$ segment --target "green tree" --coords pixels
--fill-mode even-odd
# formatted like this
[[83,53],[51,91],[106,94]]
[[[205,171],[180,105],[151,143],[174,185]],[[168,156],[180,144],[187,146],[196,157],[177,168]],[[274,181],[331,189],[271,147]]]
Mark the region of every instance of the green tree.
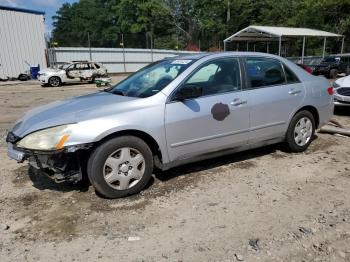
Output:
[[[182,48],[189,46],[195,47],[201,43],[201,50],[212,50],[218,47],[222,40],[245,27],[255,24],[261,25],[280,26],[306,27],[334,32],[345,35],[348,40],[350,36],[350,0],[258,0],[124,0],[82,0],[73,4],[63,4],[54,17],[53,41],[58,42],[59,46],[87,46],[87,33],[90,32],[91,44],[96,47],[118,47],[121,41],[120,36],[124,35],[126,47],[150,47],[151,39],[155,48],[167,48],[174,49],[178,45]],[[308,39],[308,51],[315,54],[320,52],[321,40]],[[329,41],[330,52],[339,52],[339,42]],[[298,52],[300,44],[292,43]]]

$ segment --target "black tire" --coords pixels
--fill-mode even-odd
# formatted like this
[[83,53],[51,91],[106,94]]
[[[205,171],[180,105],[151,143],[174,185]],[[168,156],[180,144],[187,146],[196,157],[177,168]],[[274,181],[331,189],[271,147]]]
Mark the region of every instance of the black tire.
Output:
[[61,85],[61,79],[59,77],[55,76],[51,77],[50,77],[48,81],[48,84],[52,87],[57,87]]
[[25,74],[21,74],[18,76],[18,80],[22,81],[26,81],[30,79],[29,75]]
[[[295,114],[290,123],[286,134],[286,144],[288,148],[291,152],[302,152],[306,150],[312,141],[314,136],[315,130],[315,122],[314,117],[311,112],[305,110],[299,112]],[[307,143],[305,145],[301,145],[297,144],[295,136],[295,132],[296,126],[298,123],[302,118],[306,118],[310,120],[312,124],[312,131],[311,136]]]
[[336,78],[338,74],[338,70],[336,69],[331,69],[330,71],[330,75],[329,73],[331,79],[335,79]]
[[[103,196],[111,199],[124,197],[138,193],[146,186],[152,176],[153,168],[153,157],[152,152],[146,143],[140,138],[132,136],[123,136],[111,139],[98,146],[92,153],[89,158],[87,168],[88,176],[92,185],[94,186],[95,190]],[[135,149],[143,156],[145,165],[143,175],[134,186],[124,190],[115,188],[108,183],[104,177],[104,171],[107,158],[120,149],[127,147]]]

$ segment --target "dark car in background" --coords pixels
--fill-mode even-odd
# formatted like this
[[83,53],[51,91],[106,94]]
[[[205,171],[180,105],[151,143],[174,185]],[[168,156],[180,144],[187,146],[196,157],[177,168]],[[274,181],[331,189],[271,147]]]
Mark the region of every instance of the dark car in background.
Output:
[[332,56],[326,57],[319,63],[321,64],[316,65],[313,71],[314,76],[315,75],[323,75],[330,78],[336,78],[338,74],[343,73],[347,74],[346,75],[350,74],[350,55],[343,55],[341,56]]

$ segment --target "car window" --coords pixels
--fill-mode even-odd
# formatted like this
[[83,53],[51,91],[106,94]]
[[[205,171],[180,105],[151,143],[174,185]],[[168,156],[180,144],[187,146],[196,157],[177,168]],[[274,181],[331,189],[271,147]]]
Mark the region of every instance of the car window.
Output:
[[57,68],[65,70],[73,65],[69,63],[65,63],[61,65]]
[[218,65],[212,63],[210,64],[205,66],[198,70],[187,82],[187,84],[194,83],[198,83],[210,81],[208,80],[215,75],[218,69]]
[[335,62],[336,62],[336,58],[334,57],[327,57],[323,59],[322,62],[330,63]]
[[113,87],[104,91],[106,91],[118,95],[143,98],[151,96],[159,92],[168,85],[175,79],[192,64],[195,60],[183,59],[165,59],[153,63],[141,69]]
[[85,70],[89,70],[90,68],[90,67],[89,63],[82,63],[81,65],[81,69]]
[[208,95],[217,94],[226,92],[230,92],[240,90],[241,86],[240,71],[239,62],[237,58],[224,58],[208,62],[200,67],[183,85],[189,84],[198,86],[202,88],[202,92],[203,96]]
[[74,64],[75,71],[76,70],[80,70],[82,68],[80,63],[78,63]]
[[286,80],[288,84],[296,83],[300,82],[296,75],[294,73],[290,68],[285,65],[283,65],[285,74],[286,76]]
[[75,66],[75,64],[71,64],[64,69],[68,70],[73,70]]
[[263,87],[275,85],[286,84],[285,77],[281,63],[277,60],[268,58],[253,57],[255,58],[247,58],[246,63],[248,80],[250,83],[250,88],[256,88]]
[[84,70],[89,69],[89,65],[86,63],[79,63],[75,64],[75,69],[80,70]]

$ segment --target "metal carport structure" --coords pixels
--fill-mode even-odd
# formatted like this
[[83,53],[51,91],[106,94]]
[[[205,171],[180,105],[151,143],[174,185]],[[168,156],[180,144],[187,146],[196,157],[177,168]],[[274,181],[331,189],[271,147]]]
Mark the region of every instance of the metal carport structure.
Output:
[[[302,62],[303,64],[305,49],[305,43],[306,37],[324,37],[323,52],[323,57],[325,54],[326,44],[327,38],[333,37],[334,38],[342,38],[341,53],[343,53],[344,45],[344,36],[342,35],[324,31],[306,28],[279,27],[265,26],[256,26],[252,25],[241,30],[229,37],[224,40],[224,49],[226,52],[226,46],[227,42],[246,42],[248,47],[248,42],[267,42],[267,43],[275,41],[279,42],[278,54],[281,55],[282,40],[288,41],[294,38],[303,37],[302,52]],[[267,53],[268,51],[268,44],[267,46]]]

